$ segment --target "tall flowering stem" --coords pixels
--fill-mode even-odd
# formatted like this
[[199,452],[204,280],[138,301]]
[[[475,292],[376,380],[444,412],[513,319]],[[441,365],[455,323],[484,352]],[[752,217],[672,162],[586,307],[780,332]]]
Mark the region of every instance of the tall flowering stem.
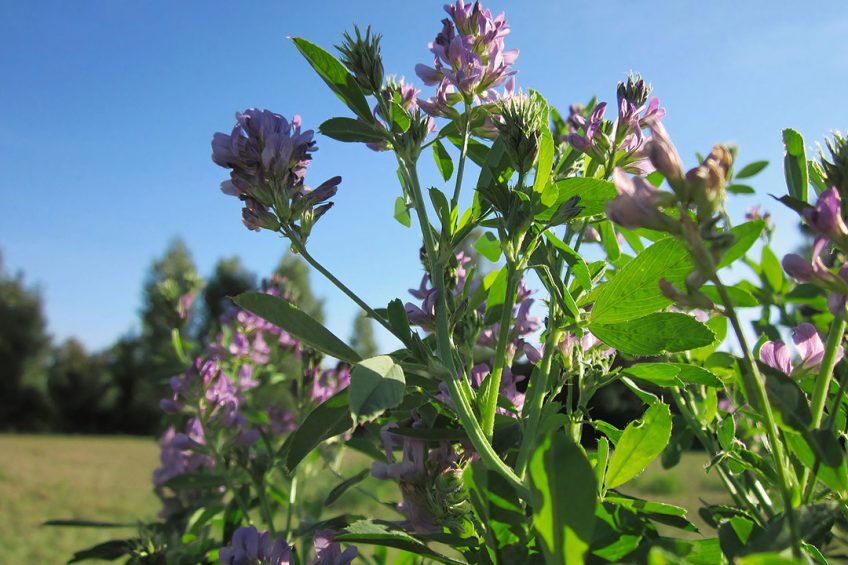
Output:
[[464,172],[465,163],[467,156],[471,130],[471,107],[466,101],[465,106],[465,125],[463,133],[463,141],[460,153],[457,170],[457,174],[454,191],[451,202],[451,207],[454,208],[458,205],[458,201],[461,189]]
[[512,485],[524,499],[529,499],[529,491],[512,469],[503,462],[493,447],[473,413],[470,400],[463,388],[454,359],[454,348],[451,338],[446,297],[447,291],[444,280],[444,263],[438,256],[423,197],[415,161],[399,157],[401,170],[411,192],[423,239],[432,278],[437,294],[437,300],[435,310],[436,318],[437,354],[442,365],[447,372],[445,382],[461,423],[478,455],[489,468],[497,472]]
[[509,340],[509,333],[511,325],[513,307],[519,281],[521,277],[521,272],[513,261],[507,260],[507,282],[505,298],[502,308],[493,369],[484,386],[481,390],[481,403],[482,407],[481,424],[486,437],[491,440],[493,433],[495,415],[501,380],[505,364],[506,352],[506,347]]
[[793,506],[793,497],[786,457],[773,412],[767,396],[763,377],[748,345],[731,299],[726,288],[718,276],[715,263],[710,253],[703,245],[697,227],[689,217],[688,210],[683,208],[680,215],[685,235],[692,248],[697,261],[709,271],[711,279],[716,286],[726,314],[730,321],[742,352],[744,362],[749,378],[744,380],[749,398],[753,398],[762,413],[766,429],[767,438],[771,448],[778,477],[778,484],[783,499],[784,511],[787,517],[792,535],[793,553],[797,558],[802,555],[800,544],[801,537],[797,518]]
[[[830,329],[819,373],[816,379],[811,408],[812,418],[811,426],[814,430],[821,424],[825,403],[832,379],[834,369],[840,357],[840,347],[846,331],[846,320],[836,317]],[[805,467],[801,482],[801,488],[804,493],[804,500],[808,501],[816,481],[810,482],[810,469]],[[838,403],[834,407],[834,412],[838,411]]]

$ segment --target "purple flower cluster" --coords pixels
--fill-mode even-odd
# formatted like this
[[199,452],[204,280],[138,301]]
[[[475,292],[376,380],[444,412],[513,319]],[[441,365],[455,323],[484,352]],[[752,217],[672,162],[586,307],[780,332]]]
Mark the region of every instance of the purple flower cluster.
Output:
[[238,528],[234,533],[230,545],[219,550],[219,560],[222,565],[289,565],[292,561],[292,550],[283,538],[273,539],[269,531],[259,533],[254,526]]
[[619,103],[618,116],[613,126],[604,120],[607,104],[603,102],[596,105],[587,119],[576,106],[572,106],[568,122],[573,131],[564,138],[574,149],[587,154],[597,161],[606,165],[612,156],[611,152],[615,152],[615,164],[627,171],[639,174],[648,174],[655,169],[646,153],[646,145],[647,137],[643,130],[649,129],[653,132],[662,131],[662,121],[666,113],[665,109],[660,107],[658,98],[653,97],[646,103],[638,104],[619,94]]
[[313,542],[316,555],[316,560],[312,565],[349,565],[358,555],[358,548],[352,545],[342,552],[340,544],[334,541],[335,537],[335,531],[327,529],[317,530],[315,534]]
[[[434,120],[426,115],[421,115],[418,97],[421,91],[412,84],[406,82],[403,78],[397,79],[393,77],[389,77],[386,84],[382,89],[380,94],[384,101],[390,104],[394,102],[406,112],[412,123],[408,130],[409,134],[417,134],[420,139],[413,140],[418,144],[430,133],[436,130],[436,124]],[[381,104],[377,104],[374,108],[374,116],[378,126],[388,130],[394,121],[392,117],[386,115]],[[376,151],[382,151],[388,149],[390,144],[386,141],[366,143],[369,148]]]
[[696,204],[700,218],[708,219],[720,205],[725,195],[724,187],[727,175],[732,163],[732,156],[726,148],[716,144],[704,161],[684,174],[682,161],[660,120],[656,118],[648,122],[647,126],[651,131],[651,136],[645,143],[642,151],[648,158],[652,167],[659,171],[668,182],[676,194],[660,191],[642,176],[630,177],[626,169],[616,168],[612,176],[619,195],[606,204],[606,212],[611,220],[628,229],[643,227],[661,231],[672,231],[677,224],[661,211],[662,206],[674,203],[675,196],[688,206]]
[[335,368],[322,371],[318,368],[313,369],[310,376],[312,381],[311,385],[310,394],[311,398],[316,402],[320,404],[327,400],[338,392],[348,387],[350,383],[350,368],[346,363],[341,363]]
[[243,221],[247,228],[258,231],[263,228],[274,231],[297,220],[301,221],[301,229],[308,233],[313,223],[331,207],[332,203],[327,201],[335,195],[342,178],[333,177],[312,191],[305,186],[304,177],[313,153],[316,149],[312,130],[301,131],[300,117],[296,115],[291,122],[282,116],[267,110],[251,108],[236,114],[236,124],[230,134],[214,133],[212,144],[212,158],[215,163],[231,170],[231,178],[221,184],[221,190],[226,194],[235,196],[244,202]]
[[444,5],[449,17],[442,21],[442,29],[428,47],[434,56],[433,67],[422,64],[416,65],[416,73],[426,85],[437,85],[435,96],[421,103],[422,108],[432,116],[447,116],[452,106],[461,100],[467,101],[494,102],[502,97],[495,89],[509,80],[508,91],[513,90],[514,82],[511,78],[515,73],[511,68],[518,56],[518,50],[505,50],[504,40],[510,29],[503,13],[494,18],[490,10],[481,8],[479,1],[467,4],[460,0],[454,4]]
[[[821,337],[815,327],[808,323],[801,323],[793,333],[793,341],[800,355],[800,365],[794,366],[791,360],[791,354],[787,345],[782,340],[766,341],[761,347],[759,353],[760,360],[767,365],[789,376],[802,371],[817,369],[821,364],[824,356],[825,350]],[[843,349],[840,345],[837,354],[837,363],[843,356]]]
[[216,465],[214,459],[208,455],[195,450],[196,445],[202,447],[206,443],[202,427],[197,419],[193,418],[187,424],[185,433],[177,433],[173,426],[169,427],[163,435],[159,442],[160,452],[160,465],[153,473],[153,483],[155,492],[163,502],[163,508],[159,516],[166,518],[178,510],[180,506],[180,497],[191,498],[198,494],[187,489],[182,489],[178,492],[171,493],[166,491],[165,485],[172,479],[178,476],[198,471],[202,468],[211,469]]
[[[399,425],[392,423],[383,427],[381,431],[387,462],[376,461],[372,463],[372,475],[378,479],[398,481],[403,498],[397,508],[407,519],[407,525],[413,530],[420,533],[441,532],[444,527],[450,528],[454,521],[462,515],[468,503],[463,491],[461,475],[465,457],[458,454],[451,442],[439,441],[437,447],[428,448],[427,441],[391,432]],[[412,428],[419,428],[424,426],[417,414],[413,412]],[[394,452],[396,448],[402,449],[402,460],[396,460]]]
[[840,194],[836,188],[830,188],[821,194],[815,206],[804,211],[803,216],[807,225],[816,235],[810,262],[798,254],[787,254],[782,261],[783,268],[790,276],[800,282],[811,283],[830,291],[827,302],[829,309],[834,316],[845,318],[848,313],[848,263],[843,264],[836,275],[823,263],[822,254],[830,243],[843,250],[848,249],[848,228],[844,221]]

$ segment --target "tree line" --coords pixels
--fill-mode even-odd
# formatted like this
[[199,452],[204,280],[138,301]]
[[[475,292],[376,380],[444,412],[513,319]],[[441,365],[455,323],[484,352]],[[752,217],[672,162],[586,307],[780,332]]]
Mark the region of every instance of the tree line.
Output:
[[[161,421],[158,401],[166,395],[169,378],[185,369],[173,347],[173,329],[177,328],[183,338],[200,344],[214,339],[220,329],[219,321],[232,304],[229,298],[243,292],[259,288],[262,282],[235,257],[219,259],[208,279],[201,279],[189,250],[178,238],[152,263],[144,280],[138,330],[120,337],[110,347],[90,353],[78,339],[70,338],[56,344],[48,332],[42,297],[38,289],[26,282],[22,273],[9,273],[0,258],[0,431],[151,435],[160,431]],[[317,319],[324,320],[323,301],[314,295],[310,287],[308,266],[296,255],[286,254],[279,262],[267,284],[278,284],[304,310]],[[376,353],[376,347],[370,319],[359,316],[354,320],[351,341],[365,358]]]

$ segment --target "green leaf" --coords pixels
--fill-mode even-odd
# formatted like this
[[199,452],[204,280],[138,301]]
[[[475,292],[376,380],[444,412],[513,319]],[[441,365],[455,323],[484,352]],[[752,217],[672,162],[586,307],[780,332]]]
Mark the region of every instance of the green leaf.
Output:
[[352,368],[349,390],[350,405],[351,413],[360,418],[371,418],[377,416],[387,409],[394,408],[402,402],[406,386],[403,370],[390,356],[382,355],[363,360]]
[[766,280],[771,288],[775,292],[780,292],[785,283],[784,273],[779,260],[774,253],[768,246],[764,246],[762,250],[761,267]]
[[435,551],[411,535],[401,530],[392,528],[389,524],[377,523],[367,520],[361,520],[350,525],[334,537],[334,541],[392,547],[429,558],[444,563],[453,565],[462,563]]
[[434,159],[438,169],[441,174],[444,181],[448,181],[452,177],[453,171],[453,163],[451,158],[446,149],[440,140],[436,140],[432,146]]
[[474,244],[474,248],[489,261],[496,262],[500,259],[501,253],[501,245],[499,240],[490,232],[483,232]]
[[650,382],[658,386],[680,386],[686,384],[702,385],[719,388],[723,387],[722,381],[708,370],[698,366],[681,363],[640,363],[624,369],[623,372],[639,379]]
[[557,249],[562,252],[566,261],[572,268],[576,280],[582,286],[584,290],[589,290],[592,286],[591,278],[588,267],[582,257],[576,251],[566,244],[549,230],[545,230],[544,234],[547,240]]
[[267,321],[283,329],[296,338],[304,342],[315,349],[340,360],[353,364],[358,362],[362,359],[357,353],[317,321],[294,305],[281,298],[260,292],[247,292],[234,297],[234,302],[239,306],[261,317]]
[[41,526],[74,527],[109,528],[137,528],[139,524],[127,523],[119,523],[95,521],[78,519],[55,519],[45,521]]
[[329,506],[344,494],[347,490],[366,479],[371,474],[370,469],[363,469],[361,472],[348,479],[345,480],[332,489],[328,494],[324,502],[324,506]]
[[554,157],[554,143],[550,129],[544,128],[541,134],[536,171],[533,187],[533,191],[537,193],[542,193],[549,181],[553,165]]
[[726,190],[731,193],[736,194],[755,194],[755,189],[749,185],[737,184],[731,184],[726,186]]
[[711,329],[687,314],[666,312],[660,312],[636,319],[616,324],[602,324],[592,323],[588,329],[599,339],[608,345],[622,352],[637,355],[659,355],[665,352],[679,352],[712,344],[716,338]]
[[395,201],[394,208],[394,218],[402,225],[408,228],[411,227],[411,217],[405,199],[399,196]]
[[307,456],[314,448],[324,441],[348,431],[353,425],[350,409],[348,389],[343,389],[310,412],[294,432],[288,437],[281,450],[285,457],[285,466],[289,471],[293,471],[303,458]]
[[342,64],[332,55],[320,47],[302,38],[294,37],[293,41],[297,48],[324,81],[336,94],[356,115],[365,120],[373,119],[370,109],[364,95],[353,77]]
[[606,488],[611,489],[624,484],[642,472],[650,462],[662,453],[669,441],[672,427],[672,421],[669,407],[661,402],[656,402],[646,411],[641,421],[632,422],[626,427],[611,456],[606,477]]
[[368,143],[385,141],[385,135],[373,126],[356,119],[344,117],[335,117],[327,120],[320,125],[318,129],[321,134],[336,140],[344,142],[361,142]]
[[621,255],[621,251],[617,239],[613,225],[609,220],[605,219],[597,224],[597,228],[601,238],[601,243],[603,248],[607,255],[607,258],[611,261],[616,261]]
[[393,100],[390,104],[392,123],[393,121],[393,126],[397,126],[395,129],[401,133],[405,133],[409,129],[411,122],[409,115],[405,109],[397,102]]
[[603,290],[598,294],[591,312],[592,323],[609,324],[631,320],[656,312],[670,305],[673,301],[662,294],[659,285],[660,279],[665,279],[678,286],[682,285],[686,277],[692,271],[692,264],[688,251],[680,242],[672,238],[667,238],[652,245],[631,261],[608,282],[603,285]]
[[92,559],[105,560],[114,560],[125,555],[129,554],[133,547],[135,547],[142,541],[139,539],[124,539],[120,540],[111,540],[104,542],[83,550],[77,551],[68,562],[70,564]]
[[173,490],[198,489],[208,489],[220,487],[226,483],[226,479],[220,475],[211,472],[197,471],[199,472],[181,474],[173,477],[164,483],[164,486]]
[[737,173],[734,176],[734,178],[746,178],[753,177],[767,167],[770,162],[763,160],[750,163],[744,167]]
[[[760,301],[746,290],[736,286],[727,286],[726,290],[733,306],[739,308],[760,306]],[[721,297],[716,287],[712,285],[704,285],[699,290],[711,300],[715,303],[722,303]]]
[[595,475],[591,465],[581,448],[573,442],[567,434],[560,430],[547,435],[534,453],[529,465],[532,494],[533,522],[539,544],[547,564],[582,563],[591,542],[595,526],[595,510],[597,502],[597,487]]
[[578,218],[603,214],[605,203],[617,196],[617,191],[613,183],[604,180],[586,177],[572,177],[555,182],[559,193],[555,204],[543,215],[538,218],[546,222],[557,208],[576,195],[580,198],[578,205],[584,209],[578,214]]
[[730,415],[724,416],[724,418],[718,428],[717,437],[722,448],[726,451],[730,451],[733,445],[733,441],[735,437],[736,429],[734,418]]
[[726,267],[745,255],[748,250],[757,240],[765,227],[765,222],[762,220],[755,220],[733,227],[731,231],[735,238],[735,242],[731,245],[723,255],[717,266],[718,269]]
[[768,399],[771,405],[775,410],[779,424],[802,433],[805,433],[812,423],[812,417],[806,395],[792,378],[760,362],[759,367],[765,378],[765,383]]
[[784,159],[784,170],[786,181],[789,191],[791,197],[804,202],[808,202],[808,178],[807,161],[805,153],[804,140],[800,133],[792,129],[788,128],[783,130],[783,140],[786,151]]

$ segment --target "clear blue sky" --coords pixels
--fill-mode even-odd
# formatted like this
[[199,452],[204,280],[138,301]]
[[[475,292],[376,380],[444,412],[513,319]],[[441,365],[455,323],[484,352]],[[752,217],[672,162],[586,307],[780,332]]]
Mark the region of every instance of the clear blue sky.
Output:
[[[232,127],[234,111],[255,105],[288,115],[300,113],[309,128],[345,111],[285,38],[297,34],[329,48],[352,23],[371,24],[382,33],[386,71],[414,78],[414,64],[433,60],[426,47],[441,27],[442,2],[362,2],[84,1],[2,1],[0,65],[4,77],[0,95],[0,246],[7,269],[21,271],[43,290],[50,329],[58,340],[73,334],[95,349],[136,327],[143,275],[174,235],[186,240],[203,275],[208,274],[219,257],[240,254],[248,267],[261,274],[270,270],[285,249],[285,242],[268,233],[251,233],[241,226],[238,202],[219,193],[218,184],[227,174],[210,161],[210,136]],[[785,250],[795,244],[795,221],[765,194],[783,192],[780,129],[789,125],[803,132],[810,146],[833,129],[848,129],[848,10],[843,0],[811,3],[736,0],[711,2],[553,2],[487,2],[496,13],[505,9],[512,28],[507,47],[520,49],[518,85],[539,90],[558,107],[593,96],[614,100],[616,82],[632,69],[645,74],[668,111],[667,126],[690,167],[694,151],[708,151],[714,141],[739,142],[742,162],[768,158],[773,164],[755,180],[759,195],[737,198],[734,215],[760,200],[776,214]],[[308,177],[314,185],[337,173],[345,177],[333,210],[320,222],[311,241],[313,253],[370,301],[380,306],[418,283],[417,237],[392,219],[392,203],[398,192],[391,157],[319,137],[319,150]],[[314,289],[327,298],[328,326],[347,337],[355,309],[328,284],[315,279]]]

